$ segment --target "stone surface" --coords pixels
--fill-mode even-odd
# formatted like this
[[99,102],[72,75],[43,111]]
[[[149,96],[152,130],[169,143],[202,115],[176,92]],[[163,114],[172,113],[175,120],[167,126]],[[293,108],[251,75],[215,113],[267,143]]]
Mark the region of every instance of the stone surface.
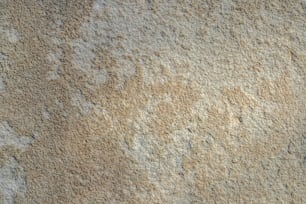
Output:
[[305,84],[306,62],[306,0],[284,0],[258,1],[224,0],[220,1],[142,0],[121,1],[117,0],[76,0],[70,1],[32,0],[26,1],[0,0],[0,203],[8,204],[19,203],[194,203],[306,203],[306,112]]

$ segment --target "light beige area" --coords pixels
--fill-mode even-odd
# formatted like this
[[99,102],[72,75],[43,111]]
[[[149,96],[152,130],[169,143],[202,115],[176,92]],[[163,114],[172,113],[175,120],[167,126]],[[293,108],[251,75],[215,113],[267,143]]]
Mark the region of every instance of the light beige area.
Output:
[[243,1],[239,0],[206,1],[158,0],[70,0],[46,1],[30,0],[24,1],[0,0],[0,193],[0,203],[8,204],[19,203],[193,203],[306,203],[306,100],[305,96],[306,52],[306,0]]

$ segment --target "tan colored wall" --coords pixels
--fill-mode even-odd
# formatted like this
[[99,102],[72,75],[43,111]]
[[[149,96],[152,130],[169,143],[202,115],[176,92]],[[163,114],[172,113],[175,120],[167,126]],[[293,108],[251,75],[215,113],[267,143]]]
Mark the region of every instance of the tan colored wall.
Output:
[[302,0],[243,1],[239,0],[202,1],[162,0],[56,0],[0,0],[0,193],[0,203],[8,204],[19,203],[189,203],[306,203],[306,116],[305,112],[306,32],[306,2]]

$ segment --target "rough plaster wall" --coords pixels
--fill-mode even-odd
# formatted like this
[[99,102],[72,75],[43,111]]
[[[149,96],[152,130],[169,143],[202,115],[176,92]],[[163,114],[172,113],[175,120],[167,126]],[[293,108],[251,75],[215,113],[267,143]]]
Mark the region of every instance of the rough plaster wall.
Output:
[[306,203],[306,126],[305,119],[306,26],[306,0],[243,1],[239,0],[208,1],[112,0],[42,0],[30,0],[26,1],[0,0],[0,203],[235,203]]

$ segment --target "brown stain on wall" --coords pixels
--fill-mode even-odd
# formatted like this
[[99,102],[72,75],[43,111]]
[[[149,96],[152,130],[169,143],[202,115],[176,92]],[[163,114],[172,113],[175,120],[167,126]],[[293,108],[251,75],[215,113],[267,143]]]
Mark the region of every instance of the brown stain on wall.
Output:
[[289,105],[294,101],[295,97],[291,90],[289,84],[289,80],[290,76],[291,75],[287,76],[284,74],[275,80],[267,80],[263,81],[258,92],[259,96],[260,96],[265,100],[273,102],[287,104]]
[[183,79],[177,78],[167,83],[155,86],[152,87],[153,92],[152,94],[153,96],[166,94],[172,100],[169,102],[161,102],[156,108],[155,112],[157,119],[152,122],[151,125],[152,130],[157,132],[155,134],[165,139],[170,139],[169,134],[176,130],[185,129],[188,123],[194,120],[191,114],[192,108],[195,102],[199,99],[198,92],[196,88],[192,83],[185,85],[180,82]]
[[[106,84],[98,86],[94,91],[86,88],[87,81],[85,76],[75,70],[70,63],[73,52],[70,46],[63,44],[62,50],[64,54],[62,61],[63,71],[63,77],[53,81],[45,82],[46,73],[52,68],[45,61],[49,50],[55,49],[54,45],[47,43],[50,39],[47,32],[51,32],[49,25],[56,21],[55,15],[63,15],[66,19],[62,22],[61,31],[57,37],[65,42],[69,41],[80,36],[77,31],[84,20],[83,16],[89,15],[91,8],[92,1],[66,1],[54,3],[48,1],[48,6],[32,1],[26,1],[16,4],[11,1],[7,4],[12,24],[24,38],[16,46],[16,50],[11,56],[17,66],[14,72],[9,74],[16,79],[14,84],[8,84],[11,95],[7,98],[8,110],[2,115],[10,118],[19,135],[39,135],[32,146],[23,154],[18,156],[18,160],[26,172],[28,188],[26,196],[27,202],[54,203],[106,202],[112,200],[133,203],[157,202],[147,197],[139,197],[139,195],[150,195],[155,189],[148,179],[146,173],[133,158],[128,157],[122,146],[123,141],[132,141],[135,133],[130,122],[139,114],[139,110],[149,101],[149,96],[159,97],[168,93],[174,101],[171,103],[162,102],[158,107],[156,113],[157,118],[149,129],[156,135],[156,140],[164,140],[171,131],[184,126],[184,120],[191,119],[190,110],[197,97],[193,85],[183,85],[180,78],[171,78],[168,83],[149,86],[145,85],[142,75],[142,67],[137,66],[136,74],[126,81],[123,89],[115,89],[118,82],[116,71],[117,62],[108,50],[98,50],[96,59],[97,67],[101,64],[106,68],[110,77]],[[76,115],[77,110],[71,105],[71,98],[75,90],[82,90],[87,100],[104,108],[109,113],[109,119],[97,112],[81,117]],[[45,119],[41,113],[47,107],[51,119]],[[23,202],[20,197],[16,199],[19,203]],[[15,15],[17,10],[20,15]]]
[[[16,63],[15,73],[11,73],[11,77],[16,77],[15,84],[8,84],[11,95],[6,101],[14,111],[9,110],[1,116],[9,117],[18,133],[22,135],[32,134],[36,131],[39,136],[31,148],[18,158],[27,175],[28,191],[26,197],[28,202],[53,203],[76,203],[85,201],[92,202],[104,202],[111,199],[120,200],[130,200],[130,202],[137,202],[137,197],[131,192],[123,192],[123,189],[127,189],[136,183],[142,190],[147,184],[145,174],[137,170],[137,166],[132,159],[128,158],[120,148],[119,139],[113,130],[109,130],[110,123],[101,118],[98,124],[90,118],[73,119],[73,108],[70,103],[71,95],[70,91],[79,85],[74,80],[75,75],[69,73],[70,68],[67,62],[69,47],[63,47],[65,55],[63,62],[64,69],[67,73],[66,78],[46,83],[45,74],[49,68],[45,66],[45,60],[48,50],[53,48],[47,42],[49,29],[48,25],[53,22],[52,16],[60,13],[68,18],[63,24],[62,32],[57,38],[62,38],[62,34],[71,38],[75,37],[74,31],[79,27],[83,16],[91,9],[88,2],[80,1],[68,1],[62,11],[56,3],[45,6],[40,5],[35,1],[15,4],[12,0],[7,5],[8,13],[12,14],[10,21],[24,37],[20,43],[16,45],[16,52],[11,57]],[[50,122],[42,118],[41,111],[44,107],[48,107],[51,117]],[[101,141],[93,141],[93,138],[101,138]],[[61,106],[56,106],[56,101],[60,102]],[[20,15],[15,15],[16,11],[20,11]],[[25,202],[20,199],[20,203]]]
[[249,95],[239,87],[235,87],[231,88],[225,88],[223,92],[224,97],[226,97],[230,104],[235,106],[235,105],[240,107],[240,108],[244,109],[248,107],[255,108],[258,104],[258,103],[254,98]]
[[[241,178],[241,174],[240,170],[243,166],[247,166],[249,161],[257,162],[259,158],[263,159],[267,158],[271,158],[281,153],[283,148],[287,148],[286,144],[290,142],[287,135],[283,132],[278,130],[284,130],[284,125],[292,123],[292,119],[281,114],[284,112],[278,110],[272,113],[264,115],[266,119],[272,120],[272,126],[263,134],[258,137],[249,131],[245,126],[240,114],[244,112],[256,111],[263,101],[260,97],[262,97],[266,100],[282,104],[294,109],[295,98],[288,84],[284,75],[278,79],[259,85],[260,95],[256,98],[247,93],[239,87],[229,88],[228,87],[223,90],[222,101],[221,105],[213,105],[208,108],[208,118],[200,123],[202,131],[197,132],[198,137],[194,138],[194,145],[189,155],[183,159],[183,167],[186,173],[196,171],[195,188],[196,199],[208,201],[214,199],[211,196],[218,192],[218,196],[223,193],[221,189],[217,189],[218,183],[227,182],[229,178],[234,181],[240,182]],[[231,108],[240,111],[231,113]],[[230,195],[236,199],[238,195],[234,196],[236,192]],[[213,139],[212,141],[205,139],[208,136]],[[207,171],[212,168],[216,170],[214,172]],[[215,159],[215,163],[209,162]],[[227,174],[231,171],[231,177]],[[229,199],[227,194],[223,195]],[[217,162],[220,165],[214,166]],[[250,202],[246,198],[245,202]],[[198,158],[204,158],[200,161]]]
[[[7,109],[0,109],[0,120],[9,120],[18,134],[32,136],[36,132],[38,136],[28,151],[22,154],[10,148],[2,150],[6,153],[0,152],[0,162],[4,162],[6,154],[14,155],[26,172],[28,185],[27,202],[50,203],[102,203],[112,200],[131,203],[160,203],[164,198],[148,177],[147,173],[137,161],[129,156],[123,147],[125,142],[132,146],[136,132],[133,128],[133,122],[152,99],[162,99],[154,109],[154,118],[149,124],[149,130],[160,144],[170,143],[172,131],[186,128],[188,123],[195,121],[198,125],[194,139],[195,145],[183,162],[184,174],[195,172],[194,185],[190,184],[191,188],[195,188],[194,195],[199,203],[206,199],[214,200],[214,196],[226,196],[218,184],[227,178],[226,166],[221,164],[229,162],[228,157],[224,158],[218,151],[221,147],[207,146],[202,136],[212,135],[216,141],[224,141],[226,155],[236,155],[238,159],[237,163],[243,166],[238,157],[255,162],[257,157],[266,158],[278,154],[281,146],[271,145],[276,141],[287,144],[286,134],[277,132],[287,120],[287,114],[280,110],[274,114],[267,114],[268,118],[274,119],[272,134],[265,140],[261,140],[256,144],[247,142],[250,133],[244,130],[238,115],[231,115],[229,111],[222,109],[216,105],[208,107],[208,119],[199,122],[191,113],[192,107],[199,98],[199,89],[192,83],[185,83],[182,77],[164,73],[167,81],[150,86],[146,85],[143,76],[143,70],[147,67],[142,67],[135,56],[125,56],[136,65],[136,74],[124,82],[124,87],[118,90],[119,79],[117,72],[119,64],[109,49],[96,49],[95,69],[105,68],[109,75],[109,81],[91,90],[87,86],[88,80],[85,75],[73,68],[71,63],[73,50],[68,44],[72,39],[81,38],[79,28],[91,11],[92,1],[75,1],[40,1],[22,1],[18,2],[8,1],[7,10],[11,23],[23,37],[9,53],[10,57],[16,64],[15,68],[8,72],[10,79],[8,86],[9,97],[1,99],[0,103],[5,105]],[[258,95],[263,98],[255,100],[240,87],[224,89],[222,100],[243,111],[258,107],[262,100],[282,104],[289,108],[294,106],[295,99],[284,75],[278,79],[265,81],[260,85]],[[64,55],[62,62],[63,75],[61,79],[45,82],[46,74],[52,67],[45,62],[48,50],[56,49],[56,45],[49,44],[51,28],[48,26],[53,23],[58,15],[65,16],[58,38],[64,41],[62,48]],[[86,100],[105,110],[107,114],[100,113],[96,108],[88,115],[77,115],[79,110],[70,103],[73,93],[82,90]],[[229,128],[233,122],[237,123],[237,129],[234,136]],[[51,119],[45,119],[41,113],[47,108]],[[229,141],[236,141],[241,138],[242,147],[233,145]],[[239,173],[233,177],[240,180],[239,167],[229,166]],[[195,10],[199,16],[206,10],[200,7]],[[216,171],[205,171],[205,165]],[[243,14],[246,10],[238,8]],[[163,99],[170,98],[170,102]],[[19,199],[19,203],[25,202]]]

